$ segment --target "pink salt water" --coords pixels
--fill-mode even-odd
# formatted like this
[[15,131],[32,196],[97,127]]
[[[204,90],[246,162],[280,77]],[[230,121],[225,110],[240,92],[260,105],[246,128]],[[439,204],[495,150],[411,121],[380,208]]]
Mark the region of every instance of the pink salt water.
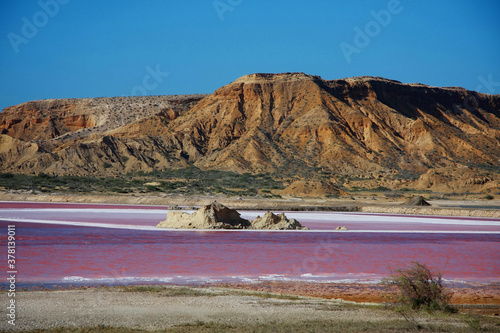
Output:
[[[8,225],[16,225],[18,280],[23,283],[127,284],[132,283],[191,283],[255,281],[266,280],[291,280],[329,282],[377,282],[397,267],[414,261],[418,261],[440,270],[446,280],[469,283],[482,282],[488,283],[500,280],[500,219],[405,216],[325,212],[286,212],[286,216],[298,219],[312,231],[186,231],[158,229],[153,227],[167,216],[168,211],[161,207],[59,204],[0,203],[0,228],[6,232]],[[244,211],[241,216],[251,219],[264,212]],[[348,232],[331,231],[340,225],[348,227]]]

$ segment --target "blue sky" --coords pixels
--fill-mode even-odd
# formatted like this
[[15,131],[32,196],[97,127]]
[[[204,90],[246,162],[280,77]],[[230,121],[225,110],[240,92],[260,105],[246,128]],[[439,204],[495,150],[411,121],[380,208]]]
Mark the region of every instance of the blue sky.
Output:
[[146,0],[140,1],[118,0],[47,0],[33,1],[1,0],[0,5],[0,109],[30,100],[57,98],[208,93],[246,74],[258,72],[303,72],[331,79],[365,75],[386,77],[407,83],[418,82],[436,86],[459,86],[487,93],[500,93],[500,1],[420,0],[344,1],[325,0],[309,1],[279,0]]

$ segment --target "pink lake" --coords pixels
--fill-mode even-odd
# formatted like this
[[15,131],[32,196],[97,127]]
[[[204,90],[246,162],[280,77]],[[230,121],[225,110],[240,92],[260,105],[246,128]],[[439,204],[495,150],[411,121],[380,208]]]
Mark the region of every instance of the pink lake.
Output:
[[[312,231],[184,231],[159,229],[154,227],[159,221],[164,220],[168,211],[162,207],[72,204],[0,203],[0,227],[7,234],[7,225],[16,225],[17,269],[20,283],[30,284],[57,283],[88,284],[171,283],[191,283],[286,280],[329,282],[376,282],[390,274],[391,269],[417,260],[439,270],[449,282],[487,283],[500,281],[500,219],[408,216],[326,212],[286,212],[286,216],[296,218]],[[241,216],[251,219],[265,212],[243,211]],[[340,225],[348,227],[348,232],[336,232],[331,230]],[[6,244],[2,243],[3,250],[6,254]]]

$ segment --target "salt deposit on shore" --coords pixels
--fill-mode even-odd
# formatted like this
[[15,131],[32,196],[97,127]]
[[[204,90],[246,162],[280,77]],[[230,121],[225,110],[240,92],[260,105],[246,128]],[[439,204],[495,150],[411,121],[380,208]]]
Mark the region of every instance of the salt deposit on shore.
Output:
[[[423,215],[471,216],[500,218],[500,200],[431,200],[432,207],[407,207],[401,206],[402,201],[358,199],[354,200],[336,199],[297,199],[293,198],[283,199],[245,198],[229,198],[223,197],[226,206],[237,209],[252,210],[260,209],[269,210],[300,210],[355,211],[360,212]],[[176,196],[124,195],[103,195],[91,194],[87,195],[75,194],[16,194],[5,192],[0,192],[0,201],[25,202],[81,203],[94,204],[148,205],[194,206],[198,207],[209,204],[214,200],[214,196]]]

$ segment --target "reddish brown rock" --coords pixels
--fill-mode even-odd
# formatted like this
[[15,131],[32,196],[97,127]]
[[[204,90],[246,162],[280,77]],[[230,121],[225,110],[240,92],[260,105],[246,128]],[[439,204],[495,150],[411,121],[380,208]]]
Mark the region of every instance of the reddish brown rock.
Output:
[[[459,88],[440,88],[417,84],[403,84],[397,81],[374,77],[363,77],[329,80],[301,73],[246,75],[206,96],[160,96],[33,101],[5,109],[0,115],[0,133],[24,141],[37,141],[38,151],[29,155],[9,151],[9,157],[0,154],[0,172],[40,173],[45,172],[110,175],[133,171],[184,167],[190,163],[202,169],[229,170],[239,172],[276,172],[281,175],[294,176],[311,181],[321,177],[336,186],[340,175],[347,175],[344,185],[350,187],[424,188],[443,192],[484,191],[498,187],[498,173],[476,169],[482,165],[494,170],[500,165],[500,96],[483,94]],[[337,195],[329,190],[319,190],[318,195]]]

